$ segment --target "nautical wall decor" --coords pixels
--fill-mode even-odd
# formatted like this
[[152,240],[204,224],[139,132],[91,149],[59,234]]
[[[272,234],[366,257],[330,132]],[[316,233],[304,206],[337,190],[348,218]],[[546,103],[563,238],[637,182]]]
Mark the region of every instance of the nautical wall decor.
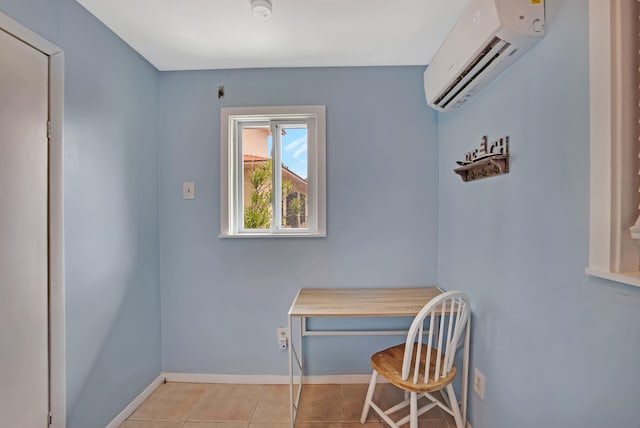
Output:
[[455,173],[459,174],[464,182],[505,174],[509,172],[509,136],[507,136],[495,141],[489,145],[487,136],[483,136],[481,142],[480,147],[472,151],[465,153],[464,160],[455,162],[460,166],[454,169]]

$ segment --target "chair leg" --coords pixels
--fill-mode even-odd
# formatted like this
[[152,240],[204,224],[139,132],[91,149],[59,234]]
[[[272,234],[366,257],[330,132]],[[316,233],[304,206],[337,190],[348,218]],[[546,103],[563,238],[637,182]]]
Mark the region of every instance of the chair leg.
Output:
[[449,398],[450,408],[452,410],[456,425],[457,428],[464,428],[465,426],[464,421],[463,423],[462,417],[458,403],[453,386],[450,383],[446,388],[447,393]]
[[417,393],[415,392],[411,392],[410,399],[410,428],[418,428],[418,416],[417,411],[418,413],[417,404]]
[[365,423],[367,418],[375,388],[377,382],[377,378],[378,374],[374,369],[373,371],[368,390],[366,396],[364,404],[360,421],[362,425]]

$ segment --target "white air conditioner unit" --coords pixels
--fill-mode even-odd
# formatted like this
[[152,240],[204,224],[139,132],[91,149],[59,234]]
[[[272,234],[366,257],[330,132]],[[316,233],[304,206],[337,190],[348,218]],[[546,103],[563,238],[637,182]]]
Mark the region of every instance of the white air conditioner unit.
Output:
[[544,0],[471,0],[462,15],[439,49],[424,73],[424,82],[426,98],[429,105],[437,110],[446,111],[458,108],[483,86],[489,82],[515,61],[545,35],[545,21]]

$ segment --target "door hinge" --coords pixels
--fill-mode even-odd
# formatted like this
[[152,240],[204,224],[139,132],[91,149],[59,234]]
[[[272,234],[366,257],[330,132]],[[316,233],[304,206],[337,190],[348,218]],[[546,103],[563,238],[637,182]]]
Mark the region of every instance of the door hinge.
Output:
[[48,417],[48,424],[51,425],[52,425],[52,414],[53,413],[49,412]]
[[50,139],[51,139],[52,130],[52,126],[51,121],[47,121],[47,138]]

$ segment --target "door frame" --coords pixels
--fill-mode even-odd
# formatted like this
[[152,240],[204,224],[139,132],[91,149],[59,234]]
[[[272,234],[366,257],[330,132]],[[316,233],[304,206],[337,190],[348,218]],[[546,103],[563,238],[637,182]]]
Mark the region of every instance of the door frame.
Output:
[[64,59],[64,52],[58,47],[0,11],[0,29],[47,55],[49,59],[49,119],[51,123],[51,136],[49,140],[49,200],[48,204],[49,230],[49,410],[52,416],[50,428],[66,428],[65,339],[64,255],[63,234],[63,155]]

